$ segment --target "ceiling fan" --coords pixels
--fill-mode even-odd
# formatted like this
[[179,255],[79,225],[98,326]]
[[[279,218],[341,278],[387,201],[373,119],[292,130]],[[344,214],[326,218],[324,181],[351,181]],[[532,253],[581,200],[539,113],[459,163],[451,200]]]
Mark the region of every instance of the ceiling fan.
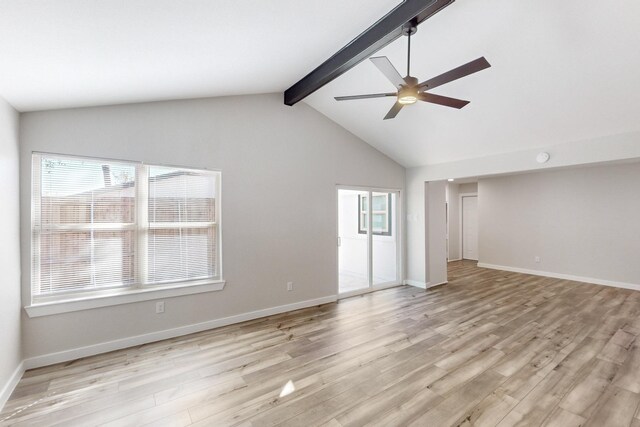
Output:
[[404,106],[416,103],[418,100],[459,109],[467,105],[469,101],[462,100],[429,93],[426,91],[490,67],[489,61],[482,57],[430,79],[420,83],[418,79],[410,75],[411,45],[411,37],[417,30],[415,23],[408,23],[404,28],[404,33],[408,38],[407,75],[404,79],[386,56],[369,58],[373,63],[391,82],[397,88],[397,92],[335,97],[335,100],[339,101],[387,97],[398,97],[396,102],[384,118],[385,120],[394,118]]

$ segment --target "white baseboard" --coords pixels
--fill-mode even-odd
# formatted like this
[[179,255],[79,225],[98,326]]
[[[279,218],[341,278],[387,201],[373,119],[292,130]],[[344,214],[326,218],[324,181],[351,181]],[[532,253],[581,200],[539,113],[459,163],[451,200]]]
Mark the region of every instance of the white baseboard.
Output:
[[424,282],[413,280],[405,280],[404,279],[403,284],[408,285],[422,289],[429,289],[438,286],[443,285],[448,283],[447,281],[439,283],[433,284],[430,282]]
[[0,392],[0,412],[11,395],[21,378],[25,371],[24,362],[21,362],[16,369],[12,375],[9,380],[5,385]]
[[458,258],[456,259],[449,259],[448,262],[450,262],[461,261],[462,259],[463,258]]
[[620,288],[640,291],[640,284],[635,284],[587,277],[571,275],[567,274],[550,272],[513,267],[498,265],[483,263],[478,262],[478,267],[527,274],[548,277],[599,285]]
[[444,281],[439,283],[433,284],[428,283],[427,289],[433,288],[439,286],[444,285],[448,283],[448,281]]
[[78,359],[125,348],[176,337],[190,334],[255,319],[337,301],[336,295],[264,309],[233,316],[156,332],[121,339],[39,356],[25,359],[23,363],[25,369],[30,369]]
[[403,284],[415,287],[422,289],[427,289],[430,285],[430,283],[413,280],[408,280],[408,279],[403,281]]

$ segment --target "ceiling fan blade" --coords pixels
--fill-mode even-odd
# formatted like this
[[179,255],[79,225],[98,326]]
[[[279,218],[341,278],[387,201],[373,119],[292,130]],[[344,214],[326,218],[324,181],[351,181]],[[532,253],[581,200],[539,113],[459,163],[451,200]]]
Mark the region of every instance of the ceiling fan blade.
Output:
[[422,101],[450,107],[460,109],[467,105],[470,101],[463,100],[442,96],[430,93],[419,93],[418,98]]
[[373,63],[391,82],[396,88],[399,88],[407,83],[405,81],[397,70],[386,56],[382,56],[380,57],[375,57],[369,58]]
[[403,107],[404,105],[398,102],[396,102],[392,107],[384,118],[384,120],[392,119],[395,118],[400,111]]
[[429,90],[439,86],[461,78],[474,73],[490,67],[491,66],[485,58],[482,57],[475,60],[428,80],[421,83],[420,82],[419,89]]
[[335,97],[333,98],[337,101],[352,100],[362,99],[379,98],[384,97],[397,96],[397,93],[380,93],[376,94],[355,95],[351,96],[344,96]]

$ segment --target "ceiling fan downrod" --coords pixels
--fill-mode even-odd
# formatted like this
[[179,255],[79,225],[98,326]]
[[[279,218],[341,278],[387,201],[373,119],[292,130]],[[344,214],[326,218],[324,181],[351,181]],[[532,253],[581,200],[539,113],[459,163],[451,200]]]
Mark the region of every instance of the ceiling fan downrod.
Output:
[[411,76],[410,75],[411,48],[411,36],[417,32],[417,22],[413,21],[408,21],[403,27],[403,34],[408,37],[408,43],[407,52],[408,50],[407,59],[407,77]]
[[408,46],[407,65],[407,77],[410,76],[410,69],[411,51],[411,33],[409,33],[408,36]]

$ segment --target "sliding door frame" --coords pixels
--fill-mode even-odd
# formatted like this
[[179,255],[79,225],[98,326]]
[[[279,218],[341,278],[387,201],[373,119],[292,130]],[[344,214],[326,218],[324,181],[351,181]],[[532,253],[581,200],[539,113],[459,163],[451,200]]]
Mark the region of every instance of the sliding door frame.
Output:
[[[403,211],[403,195],[402,190],[386,188],[343,185],[337,185],[335,193],[336,197],[335,207],[336,217],[336,237],[335,241],[336,253],[336,294],[340,299],[398,286],[403,285],[404,271],[404,231],[402,219]],[[368,192],[367,221],[367,261],[368,287],[344,293],[340,293],[340,262],[339,258],[340,250],[340,245],[338,244],[340,237],[340,215],[339,194],[340,190],[347,190]],[[377,192],[384,193],[396,193],[395,214],[396,242],[396,277],[395,281],[387,282],[373,285],[373,242],[372,223],[373,219],[372,210],[372,194]]]

